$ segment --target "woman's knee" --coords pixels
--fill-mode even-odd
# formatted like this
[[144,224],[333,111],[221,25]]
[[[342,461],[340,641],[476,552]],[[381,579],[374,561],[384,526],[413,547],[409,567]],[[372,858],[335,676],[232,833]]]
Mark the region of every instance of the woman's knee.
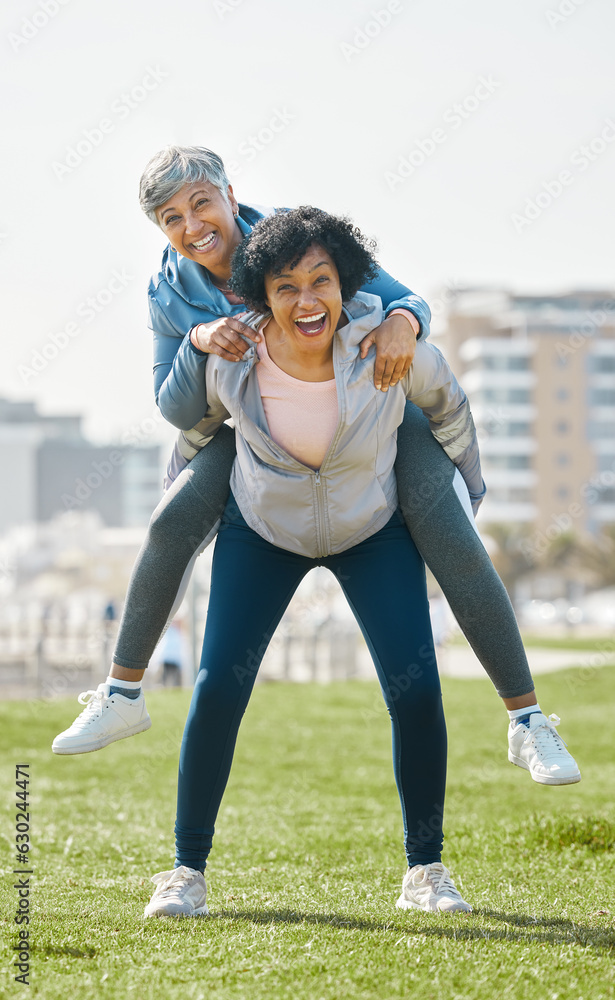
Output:
[[202,541],[204,536],[199,524],[199,518],[196,508],[194,512],[194,518],[190,517],[185,508],[184,498],[179,493],[165,497],[152,514],[148,528],[147,537],[147,544],[157,549],[167,550],[170,548],[185,547],[188,552],[193,552]]
[[465,581],[469,582],[475,575],[483,572],[485,568],[492,565],[488,554],[479,536],[470,522],[459,502],[455,497],[458,507],[449,507],[447,502],[442,511],[434,512],[433,522],[429,527],[433,546],[438,545],[450,562],[462,570]]
[[190,471],[190,488],[197,496],[200,503],[206,507],[209,512],[214,511],[218,517],[222,512],[230,491],[229,481],[234,460],[236,456],[235,437],[234,431],[226,425],[222,425],[211,441],[196,454],[185,471]]
[[203,667],[197,675],[194,687],[190,711],[191,716],[201,717],[206,714],[217,720],[229,714],[233,715],[241,702],[246,700],[245,681],[240,672],[229,669],[224,674],[218,673],[214,674]]
[[395,705],[395,716],[398,724],[415,733],[422,731],[430,731],[444,718],[441,688],[438,685],[428,689],[415,690],[411,696],[399,698]]
[[438,713],[441,703],[441,690],[434,655],[433,661],[423,666],[415,663],[389,678],[383,689],[385,700],[390,712],[402,716],[414,715],[418,718],[431,717]]
[[432,505],[424,504],[419,507],[415,501],[410,508],[402,509],[406,523],[416,545],[429,567],[434,571],[439,564],[450,566],[455,572],[463,572],[464,582],[470,587],[472,580],[493,568],[485,548],[461,504],[453,486],[449,484]]
[[147,538],[150,545],[161,548],[176,547],[192,554],[211,531],[220,515],[210,508],[193,488],[194,471],[190,465],[181,474],[155,509],[150,519]]

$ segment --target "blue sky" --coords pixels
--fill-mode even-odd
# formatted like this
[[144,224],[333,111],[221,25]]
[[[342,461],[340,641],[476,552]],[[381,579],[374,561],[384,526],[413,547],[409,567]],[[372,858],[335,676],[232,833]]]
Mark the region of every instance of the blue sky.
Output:
[[[379,242],[382,265],[430,301],[445,284],[483,283],[530,291],[613,286],[613,178],[615,163],[615,93],[612,55],[615,9],[607,0],[519,0],[514,4],[495,4],[490,0],[391,0],[387,3],[313,1],[296,9],[281,0],[177,0],[176,5],[114,0],[19,0],[2,10],[4,121],[2,132],[3,203],[0,233],[6,308],[0,395],[36,400],[44,412],[83,412],[88,432],[101,442],[122,437],[139,426],[152,427],[151,336],[146,326],[145,290],[163,249],[163,237],[138,209],[138,176],[149,157],[168,141],[210,145],[226,159],[239,200],[288,205],[310,203],[349,214]],[[158,425],[151,438],[173,436]],[[45,347],[49,359],[32,368]]]

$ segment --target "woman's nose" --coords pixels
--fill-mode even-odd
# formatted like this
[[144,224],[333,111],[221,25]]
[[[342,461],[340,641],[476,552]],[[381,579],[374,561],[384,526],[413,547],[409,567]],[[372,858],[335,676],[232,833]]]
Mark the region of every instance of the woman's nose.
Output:
[[299,289],[299,295],[298,302],[301,307],[310,306],[314,304],[317,301],[316,296],[312,288],[307,287]]
[[185,231],[187,235],[198,234],[202,226],[202,222],[197,214],[191,211],[186,216]]

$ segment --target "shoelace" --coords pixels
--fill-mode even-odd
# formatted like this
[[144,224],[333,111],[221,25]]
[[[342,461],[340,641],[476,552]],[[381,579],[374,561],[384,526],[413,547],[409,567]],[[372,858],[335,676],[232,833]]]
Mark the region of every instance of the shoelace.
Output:
[[419,885],[428,882],[434,889],[437,895],[444,889],[452,895],[461,898],[459,891],[451,880],[449,872],[441,862],[437,862],[430,865],[425,866],[421,882],[414,884]]
[[567,745],[557,731],[556,726],[560,724],[561,720],[557,715],[553,714],[548,717],[544,723],[532,730],[529,730],[524,739],[524,744],[528,743],[533,743],[537,751],[545,757],[552,756],[554,753],[553,743],[555,743],[555,752],[562,752]]
[[86,719],[89,715],[93,718],[100,715],[102,711],[102,703],[105,698],[104,691],[98,690],[90,690],[80,693],[78,697],[78,703],[86,706],[79,716],[78,719]]
[[[167,896],[175,893],[185,886],[189,884],[193,881],[193,876],[184,872],[178,874],[174,873],[163,881],[161,877],[155,893],[157,897]],[[152,879],[155,883],[159,877],[155,875]],[[163,876],[167,873],[162,873]]]

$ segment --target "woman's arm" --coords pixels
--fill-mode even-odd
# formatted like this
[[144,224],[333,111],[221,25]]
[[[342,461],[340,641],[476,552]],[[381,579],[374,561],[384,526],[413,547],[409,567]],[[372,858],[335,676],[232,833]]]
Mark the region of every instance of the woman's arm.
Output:
[[[149,297],[150,325],[154,335],[154,388],[156,401],[164,418],[179,429],[190,429],[203,417],[207,408],[205,385],[206,354],[197,350],[191,343],[189,331],[180,332],[169,319],[157,301]],[[204,314],[204,321],[211,319],[210,314]]]
[[203,381],[207,397],[206,411],[204,416],[193,428],[182,430],[178,436],[168,464],[164,481],[164,487],[166,491],[182,470],[195,456],[200,450],[208,444],[222,425],[231,415],[220,399],[217,392],[217,375],[214,363],[210,364],[206,370]]
[[[385,312],[385,317],[382,323],[363,340],[361,346],[361,356],[365,358],[371,346],[375,343],[377,352],[374,372],[374,385],[385,392],[406,376],[412,362],[418,338],[425,339],[429,333],[430,310],[425,301],[393,278],[381,268],[376,279],[362,287],[361,291],[380,296]],[[405,313],[399,316],[400,309]]]
[[394,309],[401,308],[413,314],[419,322],[420,327],[417,337],[424,340],[429,336],[431,313],[426,301],[398,281],[381,268],[376,278],[371,282],[362,286],[361,291],[371,294],[378,295],[381,299],[387,318]]
[[[234,316],[220,317],[206,310],[193,310],[193,316],[198,327],[198,337],[191,336],[194,327],[182,333],[170,320],[159,302],[150,295],[150,327],[154,334],[154,388],[156,401],[164,418],[181,430],[190,430],[205,416],[207,408],[205,377],[207,357],[209,353],[232,359],[229,348],[235,351],[235,358],[239,359],[249,344],[244,338],[257,342],[259,338],[254,330]],[[243,345],[241,353],[234,345]],[[197,344],[207,349],[200,350]]]

